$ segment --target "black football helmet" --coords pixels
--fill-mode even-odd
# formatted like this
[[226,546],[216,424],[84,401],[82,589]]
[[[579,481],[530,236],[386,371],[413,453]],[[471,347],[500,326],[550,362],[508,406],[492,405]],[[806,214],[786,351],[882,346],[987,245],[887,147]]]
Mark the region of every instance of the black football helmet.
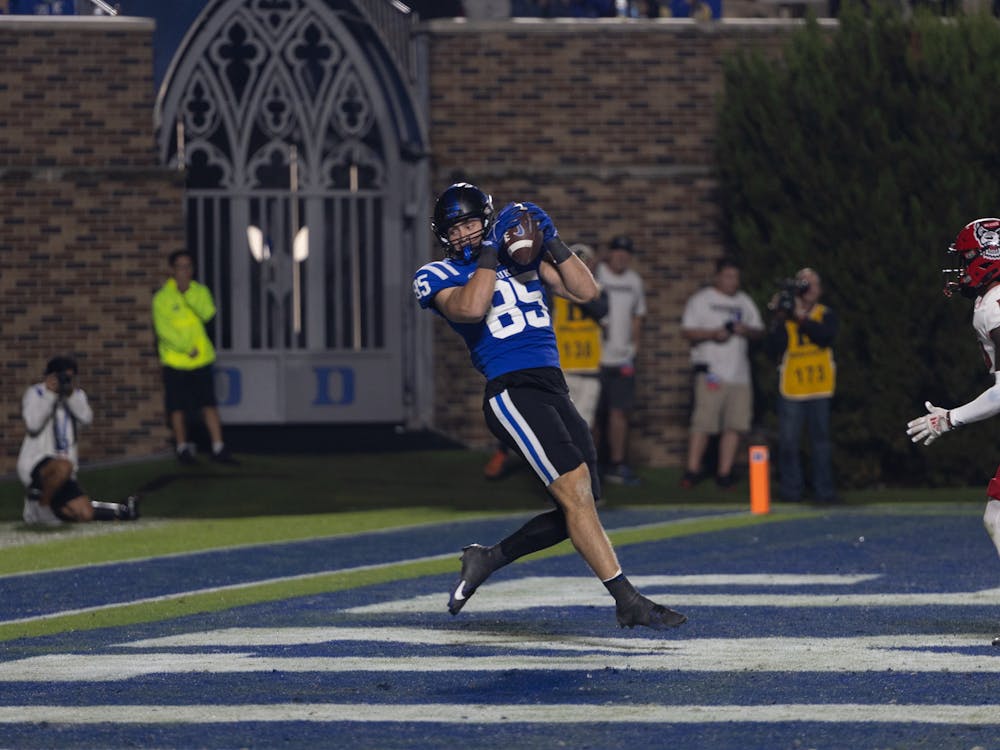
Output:
[[[435,203],[434,213],[431,222],[432,231],[444,247],[447,256],[456,260],[468,262],[478,257],[481,244],[493,217],[494,211],[491,197],[474,185],[462,182],[453,184],[440,194]],[[456,224],[472,218],[479,218],[483,224],[482,232],[469,238],[462,247],[454,247],[448,238],[449,230]]]

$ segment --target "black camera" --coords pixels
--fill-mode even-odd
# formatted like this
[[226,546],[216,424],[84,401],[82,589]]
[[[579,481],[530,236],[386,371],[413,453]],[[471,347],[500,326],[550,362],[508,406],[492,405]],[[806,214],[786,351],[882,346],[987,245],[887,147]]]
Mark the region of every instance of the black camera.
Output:
[[795,311],[795,303],[796,297],[801,296],[807,292],[810,285],[808,280],[790,278],[784,280],[778,294],[774,309],[780,311],[790,314]]
[[67,397],[71,395],[73,391],[73,384],[74,374],[64,371],[57,374],[59,389],[59,393],[64,396]]

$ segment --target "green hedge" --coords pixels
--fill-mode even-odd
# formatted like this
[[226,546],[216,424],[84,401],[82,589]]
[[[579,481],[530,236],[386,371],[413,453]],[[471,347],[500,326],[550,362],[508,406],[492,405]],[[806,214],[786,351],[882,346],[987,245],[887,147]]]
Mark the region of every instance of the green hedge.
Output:
[[[1000,459],[999,420],[980,423],[948,435],[929,448],[912,446],[904,432],[906,420],[923,413],[924,399],[948,407],[966,402],[991,383],[971,327],[971,301],[946,297],[941,294],[945,249],[963,225],[976,217],[1000,215],[1000,25],[990,16],[944,19],[922,14],[907,20],[891,9],[875,8],[866,16],[854,6],[843,11],[839,29],[824,28],[811,21],[792,36],[781,60],[744,52],[727,60],[718,142],[722,202],[730,245],[743,260],[745,287],[759,303],[767,302],[781,278],[808,264],[824,278],[827,302],[839,312],[842,328],[835,346],[839,387],[834,403],[835,462],[841,486],[986,483]],[[774,365],[759,351],[755,356],[761,410],[773,428],[776,385]]]

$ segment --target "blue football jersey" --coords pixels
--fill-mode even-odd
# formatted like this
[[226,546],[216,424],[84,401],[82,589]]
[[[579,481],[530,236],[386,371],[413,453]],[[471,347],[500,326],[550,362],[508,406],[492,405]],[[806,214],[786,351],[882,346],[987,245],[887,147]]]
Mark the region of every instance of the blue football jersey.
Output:
[[[461,335],[469,349],[473,364],[488,380],[512,371],[540,367],[559,367],[559,356],[544,289],[538,271],[538,261],[527,267],[505,263],[506,253],[502,253],[497,269],[492,306],[484,320],[474,323],[458,323],[448,320],[449,325]],[[462,263],[447,259],[424,264],[415,274],[413,285],[415,295],[422,308],[429,308],[440,314],[432,303],[436,294],[443,289],[465,285],[477,269],[475,262]]]

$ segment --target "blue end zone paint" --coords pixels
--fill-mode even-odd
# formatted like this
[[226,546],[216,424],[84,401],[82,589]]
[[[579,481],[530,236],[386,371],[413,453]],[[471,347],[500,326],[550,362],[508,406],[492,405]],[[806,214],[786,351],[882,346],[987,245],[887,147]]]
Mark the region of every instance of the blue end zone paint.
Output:
[[337,723],[314,725],[295,723],[249,723],[239,724],[208,724],[195,727],[144,727],[110,726],[60,728],[57,724],[36,728],[17,739],[17,747],[25,750],[80,749],[130,747],[185,748],[284,747],[349,748],[353,750],[412,750],[416,748],[514,748],[521,750],[562,747],[584,750],[607,750],[613,748],[767,748],[773,750],[808,748],[923,748],[937,750],[995,747],[995,728],[888,725],[875,731],[867,724],[713,725],[656,726],[604,725],[559,725],[541,726],[529,724],[464,726],[423,724],[412,725],[361,723]]
[[[165,595],[180,591],[223,586],[374,564],[389,563],[454,552],[457,560],[462,546],[474,541],[490,544],[504,537],[532,516],[527,514],[522,517],[469,521],[340,537],[237,548],[133,562],[117,563],[71,570],[0,577],[0,621]],[[618,510],[603,514],[607,529],[675,520],[696,516],[725,514],[721,511],[634,511]],[[127,585],[115,585],[114,581],[127,581]]]
[[[777,672],[644,672],[630,669],[526,671],[513,669],[493,672],[263,672],[247,674],[160,674],[116,682],[0,684],[6,705],[118,705],[124,715],[130,705],[342,703],[375,704],[450,703],[615,705],[748,705],[792,703],[935,704],[982,705],[994,701],[997,673]],[[44,653],[131,654],[141,661],[144,653],[167,650],[125,648],[118,644],[165,635],[235,627],[372,626],[405,626],[460,633],[487,630],[545,640],[545,636],[590,635],[672,640],[725,638],[736,654],[744,638],[774,636],[839,638],[863,635],[983,633],[982,646],[925,650],[1000,657],[987,643],[1000,617],[993,607],[700,607],[685,610],[691,622],[668,635],[617,629],[610,598],[607,607],[547,607],[503,613],[476,612],[474,599],[457,618],[446,614],[447,591],[455,575],[440,575],[181,618],[168,622],[31,639],[4,644],[0,662]],[[604,748],[667,747],[755,748],[902,747],[948,748],[997,747],[1000,711],[995,726],[977,727],[897,724],[823,723],[648,725],[472,725],[256,723],[148,726],[104,725],[0,725],[0,745],[24,748],[289,746],[387,748],[479,746]],[[902,593],[971,591],[1000,586],[1000,562],[975,515],[882,516],[847,511],[822,517],[631,545],[618,550],[629,575],[723,573],[879,573],[881,578],[849,586],[781,586],[780,593]],[[475,539],[489,543],[509,531],[517,522],[503,521],[440,527],[429,534],[366,535],[361,546],[346,545],[322,553],[363,559],[431,555],[441,542],[446,552]],[[365,642],[207,649],[281,657],[482,655],[503,653],[497,646],[409,646],[375,640]],[[343,608],[428,594],[440,595],[440,612],[383,616],[346,614]],[[581,559],[571,556],[525,562],[498,572],[496,580],[526,576],[589,575]],[[677,587],[678,592],[746,594],[774,590],[753,586]],[[339,557],[323,561],[321,569],[346,566]],[[170,648],[177,652],[200,653],[206,649]],[[636,524],[635,516],[622,517],[622,525]]]

